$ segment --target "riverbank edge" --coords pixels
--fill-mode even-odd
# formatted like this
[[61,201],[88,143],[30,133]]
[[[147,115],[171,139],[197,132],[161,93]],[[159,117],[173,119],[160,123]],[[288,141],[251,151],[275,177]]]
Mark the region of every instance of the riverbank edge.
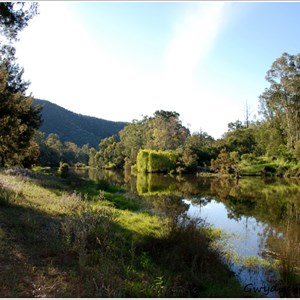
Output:
[[[163,219],[152,214],[133,197],[125,194],[116,187],[108,186],[106,191],[100,190],[95,182],[74,177],[62,178],[48,174],[19,169],[15,171],[0,170],[1,194],[1,241],[0,245],[1,251],[0,261],[4,271],[1,275],[2,297],[31,297],[35,296],[58,297],[185,297],[242,297],[247,296],[234,276],[222,261],[220,254],[209,248],[210,241],[214,238],[210,230],[196,230],[195,226],[177,227]],[[94,211],[110,211],[103,217],[109,228],[109,234],[100,224],[91,227],[85,241],[72,241],[68,244],[60,226],[69,226],[69,238],[76,233],[75,226],[88,225],[87,212],[96,218]],[[198,257],[200,249],[204,258]],[[186,265],[179,265],[182,258]],[[117,215],[117,221],[112,217],[113,213]],[[195,247],[194,241],[199,242]]]

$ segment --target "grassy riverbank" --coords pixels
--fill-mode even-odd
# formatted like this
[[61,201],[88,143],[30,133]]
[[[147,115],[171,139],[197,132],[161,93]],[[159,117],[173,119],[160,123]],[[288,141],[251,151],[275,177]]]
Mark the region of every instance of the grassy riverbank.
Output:
[[74,177],[61,178],[50,174],[43,174],[22,169],[18,170],[1,170],[0,175],[0,297],[240,297],[247,296],[233,275],[221,262],[220,254],[210,248],[212,239],[204,225],[199,229],[193,221],[187,226],[180,226],[172,219],[155,215],[136,198],[110,185],[100,186],[94,182]]
[[300,167],[299,163],[298,163],[281,158],[269,157],[255,157],[250,159],[243,159],[240,163],[240,172],[242,176],[269,176],[288,177],[292,177],[296,178],[300,177]]

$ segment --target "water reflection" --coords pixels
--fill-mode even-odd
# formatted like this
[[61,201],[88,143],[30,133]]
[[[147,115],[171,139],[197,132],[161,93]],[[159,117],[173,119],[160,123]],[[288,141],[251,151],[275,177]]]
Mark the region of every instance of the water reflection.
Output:
[[[126,174],[109,171],[99,172],[95,170],[89,170],[89,178],[99,182],[106,180],[142,197],[148,206],[160,213],[170,216],[179,215],[185,213],[192,217],[201,217],[214,227],[219,228],[228,233],[227,238],[227,246],[240,257],[245,258],[248,267],[242,266],[240,261],[236,260],[231,266],[244,285],[251,284],[255,287],[268,287],[267,292],[261,291],[267,296],[300,297],[300,283],[296,275],[300,271],[300,187],[297,181],[269,178],[265,179],[257,178],[241,178],[238,183],[234,180],[202,178],[194,176],[170,176],[154,174],[140,174],[136,177]],[[268,260],[269,264],[264,265]]]

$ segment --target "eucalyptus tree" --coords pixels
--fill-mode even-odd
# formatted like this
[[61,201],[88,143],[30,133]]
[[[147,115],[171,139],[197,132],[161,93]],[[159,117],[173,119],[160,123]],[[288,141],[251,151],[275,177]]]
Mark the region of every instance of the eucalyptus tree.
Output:
[[122,147],[124,157],[126,157],[127,164],[134,165],[136,162],[137,155],[140,149],[144,148],[146,141],[146,133],[147,123],[149,119],[145,115],[142,120],[134,120],[130,123],[123,129],[119,132],[120,138],[120,143]]
[[[114,166],[114,167],[123,166],[128,167],[136,164],[137,156],[140,149],[161,150],[176,150],[183,146],[187,138],[190,134],[188,129],[182,125],[177,112],[160,110],[161,111],[156,111],[152,117],[144,116],[142,120],[133,120],[133,122],[128,124],[124,129],[119,132],[120,140],[119,142],[116,136],[110,137],[101,141],[99,147],[100,149],[96,155],[97,164],[101,167]],[[185,153],[187,156],[188,152]]]
[[240,155],[248,153],[252,153],[256,151],[257,143],[255,136],[256,127],[253,124],[248,127],[244,126],[240,126],[232,127],[232,124],[239,124],[238,121],[237,122],[228,124],[228,130],[223,136],[223,143],[222,147],[226,148],[229,151],[237,151]]
[[146,134],[146,148],[157,150],[175,150],[181,146],[185,144],[186,139],[190,134],[189,130],[183,126],[181,121],[179,118],[180,114],[176,112],[160,110],[155,112],[153,117],[149,119],[148,126]]
[[117,139],[117,135],[112,136],[101,140],[99,144],[99,150],[96,154],[95,157],[96,163],[99,168],[109,169],[113,169],[122,167],[124,163],[124,157],[122,153],[122,145]]
[[216,157],[216,147],[214,146],[214,142],[215,142],[214,138],[207,133],[207,132],[201,130],[198,132],[194,132],[192,135],[188,136],[186,140],[184,145],[184,149],[190,150],[192,154],[197,156],[197,161],[199,166],[209,165],[211,159]]
[[287,53],[283,53],[283,55],[274,61],[270,69],[267,73],[266,78],[270,85],[260,96],[261,111],[267,120],[270,120],[274,125],[274,127],[279,126],[283,132],[287,139],[287,145],[289,149],[294,149],[296,144],[300,137],[300,54],[295,55],[291,55]]

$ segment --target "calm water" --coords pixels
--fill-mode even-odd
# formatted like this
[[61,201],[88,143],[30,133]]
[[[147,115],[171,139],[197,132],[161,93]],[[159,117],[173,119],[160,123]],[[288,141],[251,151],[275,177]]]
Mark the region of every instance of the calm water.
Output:
[[130,193],[136,194],[154,209],[161,213],[167,214],[187,214],[190,218],[202,218],[212,227],[221,229],[223,238],[218,245],[227,253],[227,262],[247,291],[259,290],[267,297],[285,296],[290,297],[299,297],[300,285],[289,273],[280,272],[280,262],[285,262],[285,265],[300,269],[300,186],[298,182],[289,180],[250,178],[243,178],[238,182],[227,180],[200,178],[193,176],[172,177],[163,175],[152,174],[135,177],[114,172],[89,170],[89,174],[84,174],[99,182],[100,186],[107,181],[122,187]]

